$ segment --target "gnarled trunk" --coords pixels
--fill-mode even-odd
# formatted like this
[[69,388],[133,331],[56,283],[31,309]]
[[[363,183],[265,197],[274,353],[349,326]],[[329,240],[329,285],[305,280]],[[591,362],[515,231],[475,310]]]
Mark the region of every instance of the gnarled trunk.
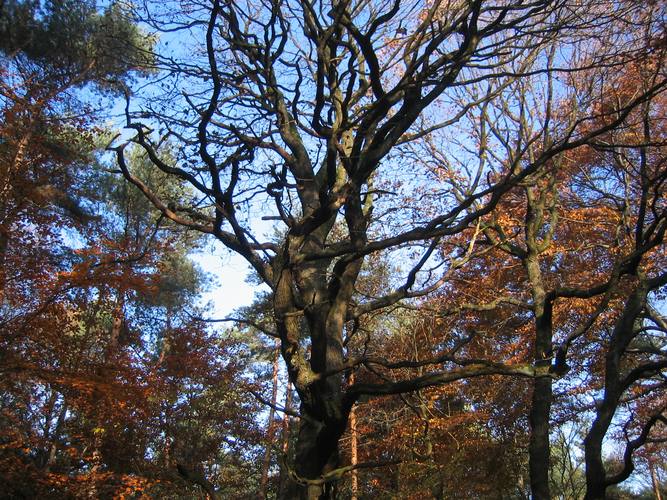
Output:
[[326,423],[302,417],[299,428],[299,432],[296,446],[295,471],[300,479],[310,480],[315,482],[298,485],[298,498],[310,500],[322,500],[335,498],[334,482],[326,483],[321,481],[322,476],[335,469],[339,466],[339,457],[338,442],[345,428],[345,424],[335,423]]
[[552,397],[552,380],[547,377],[536,378],[533,384],[533,392],[529,417],[530,425],[529,460],[529,469],[532,498],[536,500],[546,500],[550,498],[549,479],[550,450],[549,433],[549,419]]

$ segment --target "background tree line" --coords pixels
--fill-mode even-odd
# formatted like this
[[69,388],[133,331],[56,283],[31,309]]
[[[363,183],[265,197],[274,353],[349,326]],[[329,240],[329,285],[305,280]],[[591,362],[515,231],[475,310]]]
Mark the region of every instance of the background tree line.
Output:
[[[664,307],[667,216],[665,146],[665,4],[661,1],[584,4],[567,0],[457,1],[221,1],[97,5],[70,0],[46,2],[5,1],[0,8],[2,124],[0,130],[0,310],[2,489],[12,497],[147,497],[412,498],[600,498],[631,495],[619,486],[638,469],[656,497],[664,486],[667,359]],[[210,277],[190,259],[214,240],[245,258],[267,293],[229,317],[212,323],[200,297]],[[121,110],[123,130],[105,122],[109,109]]]

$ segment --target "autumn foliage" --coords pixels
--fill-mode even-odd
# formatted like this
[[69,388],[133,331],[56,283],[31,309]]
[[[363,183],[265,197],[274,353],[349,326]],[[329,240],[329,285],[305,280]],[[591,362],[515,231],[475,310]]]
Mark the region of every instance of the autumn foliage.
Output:
[[[667,245],[667,85],[664,1],[624,1],[336,1],[304,0],[111,3],[103,7],[81,0],[36,1],[0,1],[0,496],[11,498],[392,498],[571,499],[632,498],[627,483],[658,496],[665,487],[667,424]],[[227,275],[215,276],[199,264],[214,247],[246,260],[257,299],[223,318],[202,297]]]

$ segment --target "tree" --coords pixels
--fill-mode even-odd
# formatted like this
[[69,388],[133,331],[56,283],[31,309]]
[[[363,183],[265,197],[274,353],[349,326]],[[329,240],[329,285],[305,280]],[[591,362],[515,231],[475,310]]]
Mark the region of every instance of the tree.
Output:
[[[517,396],[526,393],[524,380],[499,380],[492,378],[482,378],[453,383],[408,394],[362,401],[357,404],[357,428],[359,432],[359,455],[362,461],[382,461],[392,464],[378,470],[359,471],[362,497],[370,496],[408,498],[521,498],[522,488],[527,479],[527,445],[526,418],[524,412],[525,399]],[[415,361],[433,356],[432,352],[419,352],[429,344],[424,342],[425,330],[416,327],[414,337],[410,337],[409,329],[404,330],[385,351],[395,360],[398,348],[411,351],[412,356],[402,355]],[[415,375],[409,369],[405,375]]]
[[[618,288],[626,288],[627,294],[618,299],[617,312],[601,339],[604,368],[602,392],[597,402],[594,419],[585,440],[587,484],[587,499],[604,497],[605,488],[627,479],[634,469],[633,457],[638,449],[656,439],[664,439],[665,409],[665,384],[664,373],[667,366],[664,350],[664,319],[660,311],[661,291],[667,283],[667,276],[664,272],[663,242],[665,227],[664,183],[666,179],[664,139],[664,96],[658,96],[649,100],[628,117],[622,129],[611,133],[618,137],[606,138],[590,160],[597,167],[614,173],[626,192],[623,210],[618,216],[629,234],[620,257],[615,259],[615,270],[607,283],[605,301],[618,294]],[[631,408],[632,416],[623,421],[624,452],[620,470],[609,472],[603,463],[602,442],[609,431],[615,417],[625,409]],[[630,91],[625,85],[630,77],[641,88],[650,83],[654,74],[653,67],[663,62],[650,59],[640,66],[630,66],[620,73],[619,93]],[[604,190],[596,189],[619,207],[621,188]],[[606,145],[616,143],[621,136],[625,142],[623,149]],[[601,104],[614,109],[610,98]],[[620,271],[621,266],[628,266],[629,272]]]
[[[9,1],[0,5],[0,58],[3,67],[0,73],[0,104],[2,111],[0,155],[0,354],[3,360],[3,373],[10,376],[3,381],[3,421],[10,424],[2,437],[10,454],[3,457],[7,481],[5,491],[19,491],[27,486],[26,494],[42,483],[27,484],[36,466],[48,472],[54,461],[69,408],[60,386],[77,386],[77,381],[68,378],[68,369],[76,360],[76,341],[62,331],[75,334],[78,328],[84,328],[83,319],[67,307],[75,298],[80,279],[68,280],[65,276],[76,259],[63,243],[64,232],[78,233],[85,239],[92,222],[91,214],[83,205],[84,166],[91,162],[91,109],[85,110],[73,91],[87,86],[108,89],[110,80],[122,80],[150,59],[138,56],[144,50],[132,44],[141,40],[141,33],[116,5],[101,13],[91,4],[83,2],[48,2],[44,4]],[[55,366],[63,372],[55,375],[50,369]],[[19,485],[12,480],[18,470]],[[76,391],[87,390],[80,383]],[[68,348],[75,349],[63,357]]]
[[[0,103],[4,120],[0,126],[0,371],[1,473],[0,489],[9,496],[52,498],[149,494],[165,498],[219,490],[228,498],[240,497],[258,481],[249,466],[255,461],[261,434],[256,424],[259,405],[250,394],[256,385],[245,377],[245,346],[227,336],[214,333],[202,322],[192,320],[206,311],[198,303],[206,280],[188,256],[201,242],[201,236],[169,223],[135,188],[112,176],[95,143],[105,134],[100,126],[103,106],[135,75],[145,75],[153,61],[149,51],[152,41],[129,19],[127,10],[115,3],[102,10],[86,1],[10,2],[0,4]],[[161,173],[147,170],[144,158],[135,152],[129,161],[155,191],[178,200],[189,196],[188,186]]]
[[[657,293],[664,284],[661,250],[664,246],[664,207],[659,200],[663,195],[662,141],[662,95],[650,98],[594,143],[558,157],[550,167],[526,179],[503,198],[478,230],[484,234],[472,259],[476,266],[461,269],[459,277],[465,288],[459,292],[454,288],[446,289],[447,304],[438,311],[447,316],[461,307],[478,311],[463,324],[474,333],[468,346],[484,342],[479,323],[486,317],[504,330],[509,317],[525,323],[513,331],[520,334],[518,342],[512,339],[516,355],[522,357],[521,347],[539,344],[542,327],[543,350],[539,358],[552,365],[552,373],[571,385],[554,395],[550,379],[535,382],[531,410],[531,470],[546,477],[550,420],[573,421],[576,416],[568,407],[576,395],[588,394],[588,403],[574,411],[593,408],[597,415],[586,438],[588,498],[602,498],[606,487],[626,479],[632,470],[632,457],[645,440],[660,439],[660,423],[664,415],[663,397],[664,360],[659,346],[664,342],[655,325],[655,301],[661,301]],[[654,79],[664,65],[649,50],[645,58],[607,75],[617,78],[615,90],[599,94],[595,108],[609,110]],[[533,89],[521,92],[519,112],[509,114],[510,105],[488,106],[476,132],[502,138],[506,122],[531,123],[535,117],[531,97]],[[614,436],[626,442],[626,466],[605,478],[602,445],[615,418],[624,431]],[[498,146],[512,156],[515,145],[506,139],[486,150],[498,155]],[[631,407],[635,422],[618,421]],[[572,81],[572,87],[595,85],[592,80]],[[653,437],[640,431],[643,425],[655,426]],[[474,276],[475,269],[494,269],[486,276]],[[565,105],[558,119],[569,119]],[[452,169],[444,163],[440,170]],[[429,156],[438,159],[437,150]],[[536,482],[545,489],[547,482]],[[457,293],[466,295],[457,301]],[[536,442],[541,433],[541,445]]]
[[[92,117],[94,109],[78,101],[75,90],[83,88],[111,91],[132,73],[145,72],[150,62],[150,43],[116,4],[101,12],[91,3],[83,1],[24,2],[11,0],[0,4],[0,56],[3,66],[0,76],[0,102],[3,118],[2,129],[0,187],[0,297],[5,301],[6,269],[30,269],[20,264],[28,259],[39,260],[49,246],[48,239],[58,238],[53,226],[80,225],[86,222],[86,214],[80,203],[84,165],[90,162]],[[33,223],[39,236],[33,239],[28,228]],[[24,254],[13,257],[12,252],[23,249]],[[21,281],[15,275],[10,281]]]
[[[2,332],[3,373],[10,376],[2,382],[3,462],[2,489],[10,494],[54,498],[65,495],[102,497],[116,494],[145,492],[162,497],[191,494],[199,490],[223,492],[227,498],[241,497],[238,492],[254,487],[250,466],[259,450],[260,434],[256,421],[260,407],[251,394],[256,385],[244,377],[245,363],[244,347],[232,338],[211,333],[204,323],[191,319],[204,313],[197,304],[204,283],[201,273],[187,256],[197,242],[197,236],[165,223],[138,191],[106,174],[100,174],[95,191],[106,202],[86,231],[87,245],[77,251],[71,268],[59,273],[56,289],[50,288],[36,311],[29,310],[25,316],[16,315]],[[183,193],[182,186],[162,176],[150,180],[158,192]],[[134,160],[140,170],[141,157]],[[67,255],[67,247],[57,249]]]
[[[543,248],[551,236],[544,215],[554,212],[549,172],[558,172],[569,153],[588,145],[595,146],[641,105],[664,90],[666,80],[660,63],[649,86],[621,97],[613,108],[597,105],[612,85],[614,70],[663,49],[662,3],[612,2],[590,6],[568,1],[500,2],[323,2],[315,1],[229,2],[214,0],[182,9],[177,5],[147,6],[142,19],[158,31],[183,34],[178,40],[195,40],[194,44],[157,55],[168,92],[138,100],[127,91],[126,124],[135,136],[111,145],[125,178],[140,189],[166,219],[213,236],[246,259],[271,292],[275,335],[280,339],[282,356],[300,400],[300,422],[293,477],[303,497],[316,498],[332,496],[333,481],[350,468],[340,468],[339,445],[351,408],[360,398],[412,392],[464,378],[495,374],[533,379],[530,447],[531,487],[535,498],[548,498],[549,430],[553,378],[562,375],[565,354],[552,359],[552,298],[542,278]],[[443,289],[458,269],[481,272],[471,254],[480,252],[477,243],[484,236],[492,248],[512,244],[496,226],[486,227],[485,218],[523,188],[529,200],[521,258],[527,278],[527,299],[534,323],[532,360],[458,356],[466,332],[450,331],[452,342],[428,360],[388,359],[381,350],[382,331],[364,332],[363,351],[357,355],[346,350],[362,318]],[[157,195],[127,163],[125,151],[130,142],[144,149],[156,168],[189,183],[199,195],[186,205]],[[364,261],[379,255],[396,263],[404,278],[392,277],[390,289],[371,297],[359,287]],[[279,244],[262,240],[259,218],[276,222],[286,236]],[[428,156],[413,154],[427,144],[436,144],[443,168],[438,173],[428,168]],[[163,159],[159,151],[166,140],[176,146],[173,161]],[[400,378],[400,369],[423,366],[423,374]],[[656,228],[652,248],[662,243],[662,221]]]

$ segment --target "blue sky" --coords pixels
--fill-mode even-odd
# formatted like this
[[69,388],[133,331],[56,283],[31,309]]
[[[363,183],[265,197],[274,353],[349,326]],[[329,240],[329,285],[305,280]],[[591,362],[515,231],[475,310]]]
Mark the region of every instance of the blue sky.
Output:
[[[205,249],[192,255],[192,259],[208,274],[214,277],[213,287],[203,295],[202,301],[212,305],[210,314],[212,318],[221,318],[227,316],[236,308],[251,304],[255,292],[260,288],[256,285],[249,284],[245,281],[249,272],[249,267],[244,259],[238,255],[232,254],[228,251],[223,250],[220,244],[207,245]],[[213,252],[209,249],[213,246]]]

